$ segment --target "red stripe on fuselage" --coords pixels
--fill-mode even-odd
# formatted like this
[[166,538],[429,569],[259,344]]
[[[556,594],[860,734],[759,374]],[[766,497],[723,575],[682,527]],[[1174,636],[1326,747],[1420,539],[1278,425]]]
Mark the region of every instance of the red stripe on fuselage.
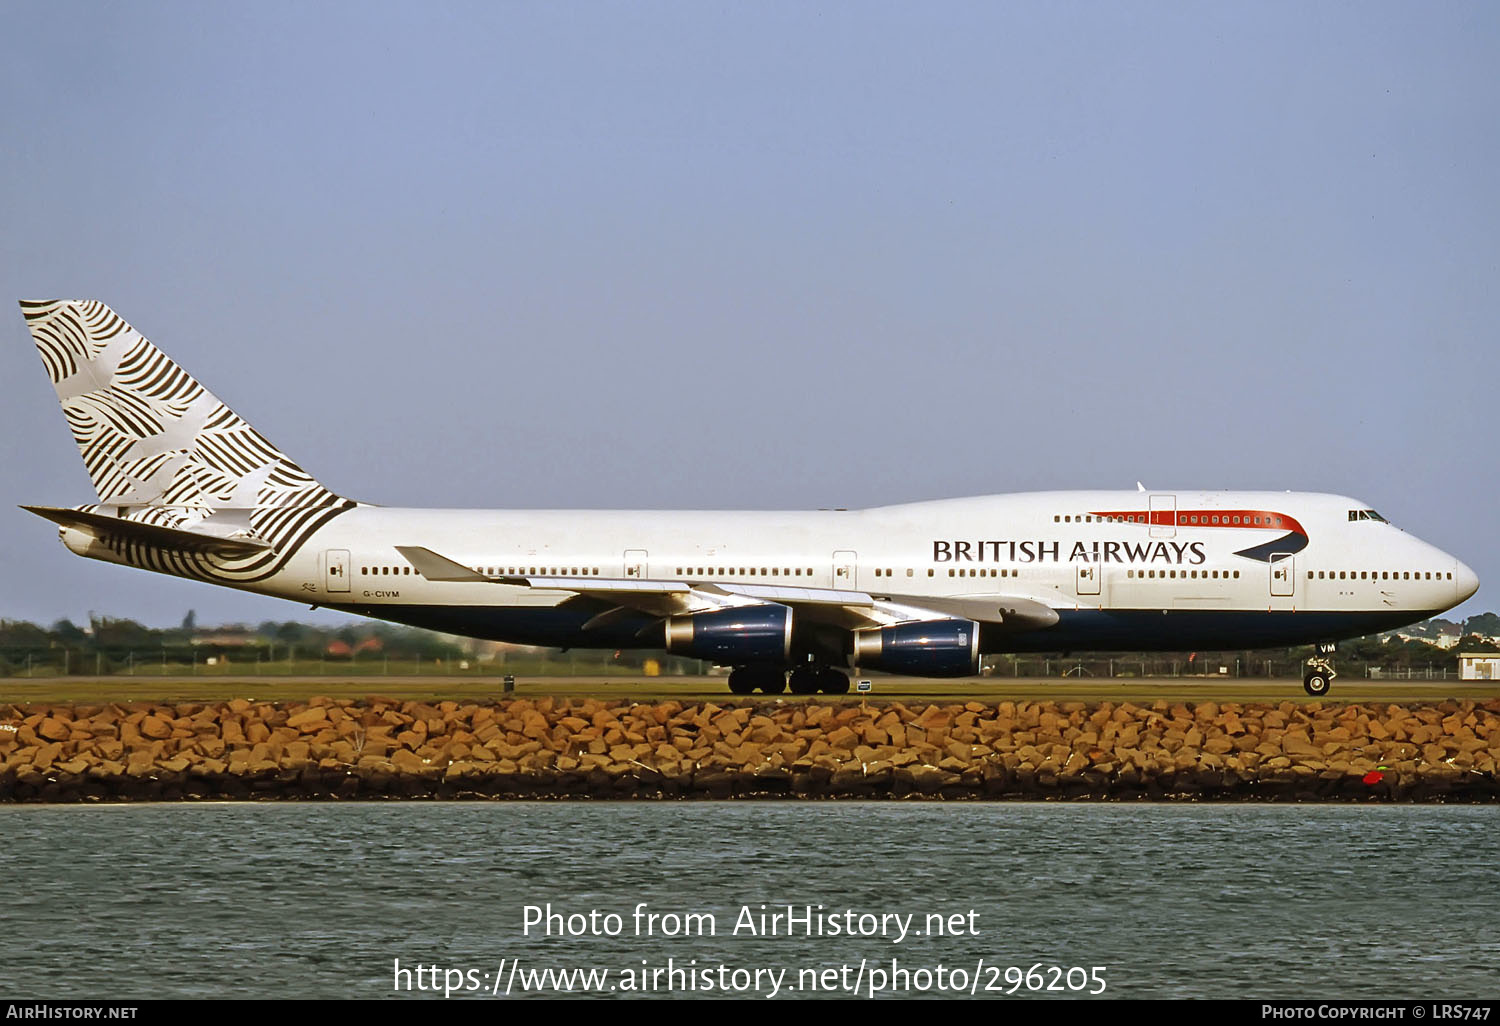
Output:
[[1090,516],[1108,518],[1145,525],[1187,528],[1198,527],[1287,531],[1307,536],[1307,532],[1296,519],[1277,511],[1235,509],[1217,510],[1143,510],[1092,512]]

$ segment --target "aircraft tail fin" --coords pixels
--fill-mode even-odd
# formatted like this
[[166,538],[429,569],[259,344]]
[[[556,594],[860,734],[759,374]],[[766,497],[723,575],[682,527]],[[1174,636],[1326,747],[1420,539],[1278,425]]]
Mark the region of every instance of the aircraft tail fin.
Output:
[[220,509],[318,508],[351,504],[320,484],[102,302],[77,300],[21,301],[21,309],[102,505],[171,507],[190,516]]

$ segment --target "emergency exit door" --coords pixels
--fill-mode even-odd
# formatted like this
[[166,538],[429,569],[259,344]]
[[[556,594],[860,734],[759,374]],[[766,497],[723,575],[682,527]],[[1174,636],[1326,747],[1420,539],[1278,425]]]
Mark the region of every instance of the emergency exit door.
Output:
[[833,553],[833,588],[843,590],[857,590],[857,553],[850,550],[840,550]]
[[328,592],[349,592],[351,588],[349,577],[349,550],[327,550],[325,556],[325,587]]

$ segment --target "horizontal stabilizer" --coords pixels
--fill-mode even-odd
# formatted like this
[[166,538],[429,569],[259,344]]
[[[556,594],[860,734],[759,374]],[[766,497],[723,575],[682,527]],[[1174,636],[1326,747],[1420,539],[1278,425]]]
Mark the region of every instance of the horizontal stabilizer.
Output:
[[169,549],[211,553],[227,557],[240,557],[253,555],[273,548],[269,542],[245,533],[228,536],[222,536],[199,531],[185,530],[72,509],[32,506],[21,506],[26,510],[62,526],[91,533],[102,538],[118,538]]

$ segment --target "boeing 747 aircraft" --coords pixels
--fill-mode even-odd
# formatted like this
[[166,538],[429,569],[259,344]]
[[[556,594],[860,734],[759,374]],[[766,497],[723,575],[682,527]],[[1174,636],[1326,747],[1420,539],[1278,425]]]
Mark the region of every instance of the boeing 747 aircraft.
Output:
[[1477,591],[1477,577],[1463,562],[1391,525],[1363,501],[1313,492],[1069,491],[951,499],[866,509],[806,512],[508,511],[391,508],[356,502],[322,486],[101,302],[23,301],[20,306],[98,495],[98,502],[74,507],[23,507],[59,525],[63,545],[81,556],[476,638],[558,647],[655,648],[733,668],[727,681],[734,694],[847,692],[847,666],[927,677],[974,676],[984,653],[1103,649],[1136,651],[1319,645],[1303,677],[1308,694],[1325,695],[1335,672],[1328,657],[1336,641],[1408,624],[1446,611]]

